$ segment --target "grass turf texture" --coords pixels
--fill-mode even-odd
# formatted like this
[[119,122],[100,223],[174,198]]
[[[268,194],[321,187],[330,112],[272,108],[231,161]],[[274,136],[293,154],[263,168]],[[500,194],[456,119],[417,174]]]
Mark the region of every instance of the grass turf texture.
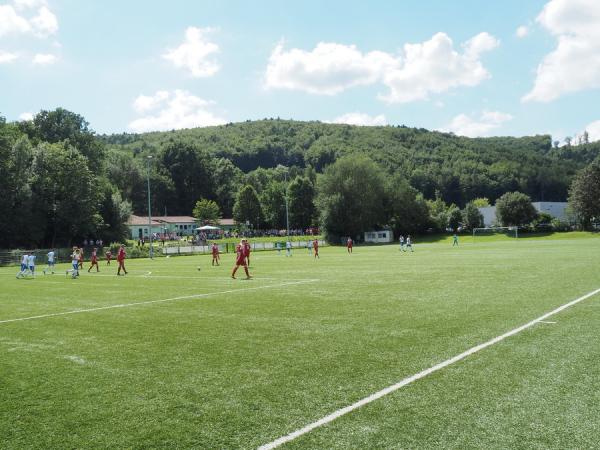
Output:
[[[445,243],[417,245],[415,253],[400,253],[397,246],[357,247],[351,256],[342,248],[323,248],[317,262],[303,250],[296,250],[292,259],[272,252],[252,254],[253,281],[229,279],[233,255],[224,255],[221,267],[212,268],[208,256],[128,261],[129,276],[115,277],[116,266],[101,266],[101,274],[83,272],[80,280],[65,279],[64,272],[31,280],[15,280],[16,268],[0,268],[0,321],[59,312],[202,294],[206,296],[0,324],[0,435],[6,448],[253,448],[280,437],[387,386],[516,327],[600,286],[600,238],[567,240],[528,240],[475,243],[464,242],[456,249]],[[600,415],[600,348],[596,334],[600,323],[600,299],[597,295],[552,318],[557,324],[540,324],[400,390],[287,444],[287,448],[508,448],[593,448],[598,442]],[[284,286],[294,280],[319,280]]]

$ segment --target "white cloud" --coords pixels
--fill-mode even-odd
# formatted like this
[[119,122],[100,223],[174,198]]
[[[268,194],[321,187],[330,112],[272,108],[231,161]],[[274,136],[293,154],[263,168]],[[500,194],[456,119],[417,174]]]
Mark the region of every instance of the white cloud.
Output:
[[284,50],[283,43],[279,43],[272,52],[265,73],[265,87],[270,88],[279,88],[304,91],[313,94],[334,95],[355,86],[382,83],[389,88],[389,93],[378,97],[390,103],[402,103],[425,99],[432,93],[440,93],[459,86],[474,86],[490,76],[479,59],[482,53],[489,51],[498,46],[500,41],[485,32],[475,36],[463,44],[463,54],[455,50],[451,39],[444,33],[437,33],[429,40],[422,43],[404,45],[402,53],[397,55],[379,51],[363,53],[353,45],[320,42],[312,51],[297,49]]
[[335,95],[353,86],[374,84],[380,78],[383,71],[400,63],[396,58],[383,52],[376,51],[363,54],[353,45],[346,45],[320,42],[311,52],[299,49],[284,50],[283,43],[279,43],[270,56],[265,75],[265,87],[270,88],[282,88],[296,90],[300,90],[314,94]]
[[169,51],[161,56],[170,61],[178,68],[182,68],[188,70],[193,77],[208,77],[214,75],[220,68],[217,62],[209,58],[212,54],[220,52],[217,44],[210,42],[206,39],[206,35],[214,30],[208,28],[204,28],[188,27],[185,32],[185,41],[178,47]]
[[527,26],[519,26],[516,30],[515,35],[519,38],[523,38],[527,36],[529,34],[529,30]]
[[383,76],[384,82],[390,89],[389,94],[379,97],[391,103],[402,103],[426,99],[432,94],[438,94],[460,86],[475,86],[491,76],[483,66],[479,58],[481,54],[491,50],[499,45],[499,41],[487,33],[480,33],[463,44],[464,52],[460,53],[455,50],[451,39],[445,33],[437,33],[431,39],[420,44],[405,44],[404,49],[404,60],[401,68],[387,72]]
[[56,17],[46,6],[42,6],[38,11],[37,15],[31,19],[31,24],[33,25],[35,34],[44,37],[56,33],[58,30],[58,21]]
[[[58,21],[56,17],[47,6],[45,1],[35,0],[15,0],[14,6],[9,4],[0,5],[0,36],[14,34],[26,34],[30,33],[38,37],[45,37],[54,34],[58,31]],[[37,8],[35,17],[26,17],[25,13],[34,8]]]
[[33,64],[40,65],[49,65],[53,64],[57,61],[57,57],[55,55],[51,54],[36,54],[32,60]]
[[387,125],[385,115],[369,116],[368,114],[357,112],[353,112],[342,115],[336,118],[329,123],[344,124],[363,126],[382,126]]
[[465,114],[460,114],[454,117],[451,123],[440,129],[440,131],[452,132],[458,135],[472,137],[488,136],[490,132],[498,128],[504,123],[513,119],[513,117],[509,114],[492,111],[483,111],[481,115],[477,118],[472,118]]
[[157,131],[218,125],[226,123],[226,120],[209,111],[209,107],[214,103],[202,99],[182,90],[176,90],[172,92],[158,91],[152,96],[139,95],[134,101],[132,107],[139,113],[145,112],[149,114],[131,122],[128,127],[135,132]]
[[28,20],[18,14],[15,10],[12,5],[0,5],[0,36],[12,34],[26,33],[31,31],[31,26]]
[[600,88],[600,3],[596,0],[550,0],[535,20],[557,38],[558,43],[556,48],[545,57],[538,67],[533,89],[523,97],[521,101],[534,101],[549,102],[567,93],[590,89]]
[[30,112],[22,112],[18,117],[19,120],[22,121],[29,121],[33,120],[34,116],[34,114]]
[[139,113],[143,113],[155,109],[168,99],[170,95],[168,91],[157,91],[154,96],[149,96],[141,95],[136,98],[133,104],[134,110]]
[[9,63],[10,63],[17,59],[18,57],[16,54],[8,52],[2,51],[0,49],[0,64]]

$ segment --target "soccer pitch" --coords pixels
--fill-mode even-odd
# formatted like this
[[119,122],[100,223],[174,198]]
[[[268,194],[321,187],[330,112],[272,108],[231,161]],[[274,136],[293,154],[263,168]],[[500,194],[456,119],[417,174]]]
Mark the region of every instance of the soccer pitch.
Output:
[[[127,261],[129,276],[116,277],[116,266],[99,265],[102,272],[87,274],[87,264],[79,280],[65,278],[66,265],[58,266],[57,274],[29,280],[15,280],[16,268],[0,268],[0,448],[259,448],[375,393],[493,339],[600,288],[600,238],[564,240],[524,239],[500,242],[464,242],[453,248],[448,243],[415,245],[415,253],[399,253],[398,246],[356,247],[350,256],[344,248],[322,247],[320,261],[300,249],[290,259],[273,252],[252,254],[251,280],[229,278],[234,255],[222,255],[222,266],[211,268],[209,256],[180,257]],[[597,448],[600,437],[600,292],[531,326],[285,443],[281,448]]]

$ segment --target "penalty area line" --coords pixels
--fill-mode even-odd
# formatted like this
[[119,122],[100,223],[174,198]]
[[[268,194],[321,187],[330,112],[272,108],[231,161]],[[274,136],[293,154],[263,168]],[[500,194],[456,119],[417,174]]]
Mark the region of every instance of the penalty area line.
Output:
[[174,297],[163,299],[145,301],[122,304],[111,305],[100,307],[73,310],[19,318],[0,320],[0,324],[24,321],[62,316],[90,312],[102,311],[112,309],[131,307],[141,305],[145,305],[175,301],[202,298],[211,296],[250,291],[273,288],[283,287],[319,281],[315,279],[309,280],[295,281],[277,284],[252,287],[248,288],[232,289],[206,293]]
[[548,318],[587,299],[600,293],[600,289],[596,289],[541,316],[529,322],[492,339],[469,349],[464,352],[398,382],[334,412],[289,434],[259,447],[258,450],[270,450],[280,446],[331,422],[340,417],[398,390],[403,387],[468,357],[507,338],[517,334],[539,323],[543,323]]

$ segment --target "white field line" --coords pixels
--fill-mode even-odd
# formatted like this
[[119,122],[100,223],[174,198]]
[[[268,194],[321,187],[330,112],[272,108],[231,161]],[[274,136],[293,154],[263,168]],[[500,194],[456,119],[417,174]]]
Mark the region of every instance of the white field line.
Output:
[[258,450],[268,450],[273,449],[293,440],[317,428],[327,424],[342,416],[398,390],[403,387],[457,362],[467,357],[531,327],[564,310],[599,293],[600,293],[600,288],[589,293],[557,308],[529,322],[479,345],[473,347],[462,353],[402,380],[397,383],[372,394],[350,405],[336,411],[287,435],[259,447]]
[[[228,273],[221,278],[209,276],[192,276],[170,275],[155,275],[150,272],[150,274],[146,271],[140,271],[144,273],[137,275],[129,275],[118,278],[120,279],[135,278],[154,279],[152,278],[161,279],[159,278],[168,279],[178,279],[201,280],[212,280],[222,282],[231,280]],[[108,277],[117,279],[116,273],[112,274],[108,273],[101,273],[93,272],[89,274],[81,272],[84,278]],[[283,281],[282,278],[256,276],[252,276],[255,280],[276,281]],[[315,281],[312,279],[297,279],[293,281],[300,281],[304,282]],[[0,273],[2,275],[14,276],[14,274],[8,273]],[[44,276],[37,276],[37,274],[35,279],[44,279]],[[58,272],[52,276],[59,276],[64,274]]]
[[540,320],[539,323],[550,324],[555,324],[558,322],[552,321],[546,321]]
[[312,280],[296,281],[272,285],[259,286],[255,287],[235,289],[183,296],[162,299],[104,306],[92,308],[67,311],[12,319],[0,320],[0,324],[32,320],[60,316],[82,313],[99,311],[111,309],[131,307],[134,306],[168,302],[172,301],[202,298],[211,296],[242,292],[265,289],[282,287],[318,281],[319,280]]

